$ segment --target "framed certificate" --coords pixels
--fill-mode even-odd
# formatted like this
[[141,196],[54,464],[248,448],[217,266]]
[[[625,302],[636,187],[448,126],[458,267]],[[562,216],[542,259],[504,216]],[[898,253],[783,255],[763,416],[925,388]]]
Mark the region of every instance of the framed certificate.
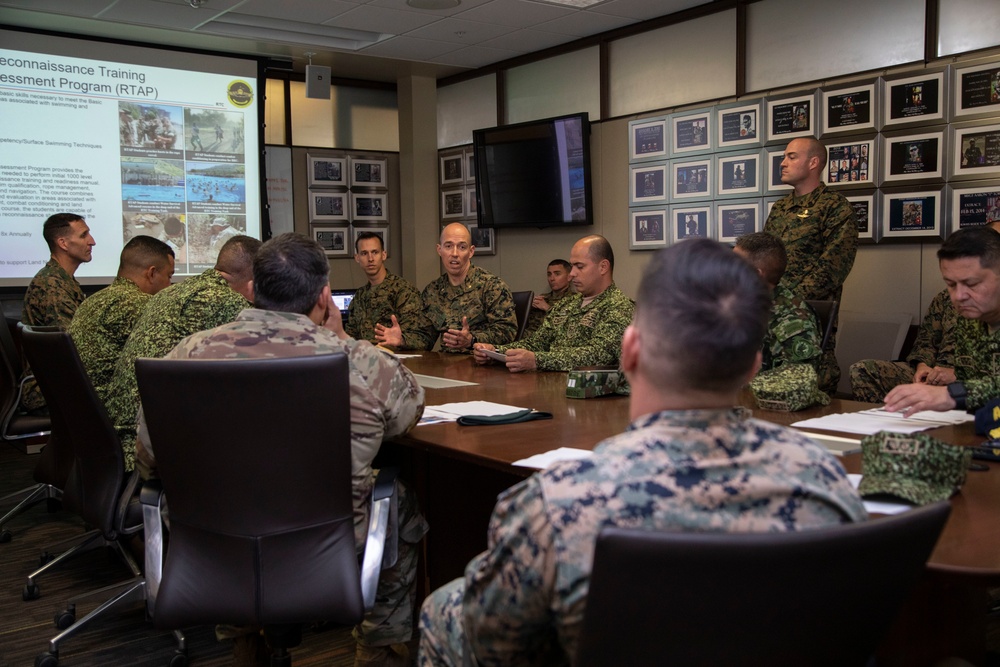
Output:
[[470,183],[474,184],[476,180],[476,169],[474,148],[470,146],[465,148],[464,153],[465,175],[466,183]]
[[647,166],[634,166],[630,168],[630,204],[642,204],[667,203],[667,163]]
[[477,225],[469,225],[470,234],[472,239],[472,244],[475,248],[475,255],[496,255],[496,242],[495,229],[491,227],[480,227]]
[[338,158],[322,156],[315,156],[309,155],[308,160],[309,176],[308,180],[309,186],[347,186],[346,158]]
[[870,130],[876,130],[877,110],[877,90],[875,80],[868,83],[853,84],[849,87],[822,92],[822,120],[821,131],[822,135]]
[[629,122],[630,144],[630,161],[641,161],[666,158],[668,154],[667,146],[668,132],[666,116],[658,118],[638,120]]
[[717,110],[716,125],[717,129],[716,150],[721,150],[751,146],[760,146],[763,142],[763,132],[760,125],[762,104],[759,100],[751,103],[743,103],[733,106],[722,107]]
[[944,173],[943,162],[945,154],[944,147],[944,129],[935,131],[904,135],[884,136],[882,152],[883,170],[882,183],[902,181],[937,180],[943,179]]
[[793,190],[793,186],[784,184],[781,179],[781,164],[784,159],[784,147],[776,149],[766,149],[764,158],[766,162],[767,172],[764,189],[767,194],[778,193],[785,193]]
[[713,168],[713,157],[705,157],[700,159],[690,160],[674,160],[670,162],[671,186],[671,201],[695,200],[712,198]]
[[816,93],[767,101],[768,142],[785,142],[796,137],[816,135]]
[[361,193],[352,193],[352,221],[367,220],[385,220],[387,217],[387,194]]
[[441,191],[441,217],[445,220],[452,220],[461,218],[465,216],[465,206],[466,192],[464,188],[452,189]]
[[702,205],[690,204],[674,205],[670,207],[670,230],[671,242],[677,242],[685,239],[698,237],[711,238],[714,231],[713,220],[713,207],[709,202]]
[[738,237],[758,231],[762,228],[760,216],[761,206],[760,198],[750,200],[719,203],[715,204],[716,240],[725,243],[734,243]]
[[928,70],[917,75],[883,81],[884,92],[883,96],[882,127],[887,128],[896,126],[937,124],[946,121],[947,70]]
[[877,207],[879,200],[874,189],[860,193],[849,193],[844,196],[854,209],[858,226],[858,238],[860,243],[867,244],[875,243],[878,239],[876,224],[878,220]]
[[320,190],[309,190],[310,221],[349,221],[350,192],[336,192]]
[[464,181],[465,156],[463,152],[439,156],[440,172],[440,184],[443,186],[461,183]]
[[950,229],[945,231],[952,232],[964,228],[980,226],[993,222],[1000,221],[1000,181],[993,181],[988,183],[970,187],[950,188]]
[[351,186],[362,186],[383,187],[387,187],[386,166],[386,159],[372,159],[356,158],[352,157],[350,160],[351,172]]
[[312,238],[323,248],[324,252],[327,257],[347,257],[351,256],[351,248],[354,246],[348,246],[348,237],[351,230],[347,227],[337,227],[326,225],[311,225]]
[[918,239],[941,238],[946,233],[942,222],[943,198],[944,188],[941,186],[911,191],[892,193],[882,192],[882,219],[881,240],[902,239]]
[[469,186],[465,188],[465,215],[471,217],[475,217],[478,210],[476,192],[476,186]]
[[957,119],[997,115],[1000,111],[1000,62],[979,65],[954,69],[954,88],[953,119]]
[[716,197],[724,197],[756,195],[761,193],[760,164],[760,150],[753,153],[721,155],[716,157],[717,173],[717,182]]
[[967,179],[993,177],[1000,173],[1000,124],[959,128],[952,126],[950,173],[952,179]]
[[629,248],[635,250],[648,250],[666,247],[667,208],[662,208],[636,209],[630,209]]
[[828,164],[824,179],[827,184],[832,187],[869,187],[876,184],[877,168],[877,159],[876,155],[877,143],[875,138],[865,139],[858,138],[828,145]]
[[700,111],[680,113],[670,116],[671,130],[671,140],[670,145],[671,155],[675,157],[680,156],[711,152],[714,110],[710,109],[705,109]]

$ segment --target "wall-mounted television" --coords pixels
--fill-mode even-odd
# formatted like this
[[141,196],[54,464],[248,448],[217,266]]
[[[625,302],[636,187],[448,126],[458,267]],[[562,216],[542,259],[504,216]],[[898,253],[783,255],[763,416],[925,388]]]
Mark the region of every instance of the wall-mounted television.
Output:
[[590,125],[587,112],[570,115],[473,131],[477,181],[476,188],[478,200],[477,213],[478,225],[485,227],[542,227],[593,224],[590,154]]

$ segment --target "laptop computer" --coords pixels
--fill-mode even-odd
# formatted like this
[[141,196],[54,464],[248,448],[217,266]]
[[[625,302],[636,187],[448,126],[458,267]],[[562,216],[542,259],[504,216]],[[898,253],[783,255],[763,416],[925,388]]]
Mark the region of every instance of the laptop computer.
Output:
[[334,302],[341,312],[342,318],[346,321],[348,314],[348,307],[357,290],[355,289],[339,289],[330,291]]

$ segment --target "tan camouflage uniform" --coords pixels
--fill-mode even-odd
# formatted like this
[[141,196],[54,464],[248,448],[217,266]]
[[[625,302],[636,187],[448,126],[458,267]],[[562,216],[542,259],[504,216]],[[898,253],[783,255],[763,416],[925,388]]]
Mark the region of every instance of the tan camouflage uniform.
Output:
[[551,291],[545,294],[541,295],[550,306],[550,310],[546,311],[533,307],[530,308],[528,318],[522,338],[527,338],[539,329],[545,318],[548,313],[555,304],[562,299],[572,294],[570,286],[569,285],[561,291]]
[[[446,273],[426,286],[421,295],[426,315],[429,323],[421,333],[425,343],[420,347],[427,349],[433,348],[440,335],[449,329],[462,329],[462,317],[467,317],[469,329],[477,342],[499,345],[511,342],[516,338],[517,324],[512,294],[503,280],[476,266],[471,266],[462,285],[453,286]],[[468,351],[442,348],[444,352]]]
[[978,409],[991,399],[1000,397],[1000,330],[991,333],[987,324],[981,321],[957,316],[954,328],[955,354],[954,358],[957,381],[964,383],[967,391],[966,407],[970,410]]
[[780,284],[773,290],[773,305],[762,349],[763,359],[762,370],[769,370],[786,364],[799,363],[810,364],[819,371],[819,365],[822,355],[821,344],[822,340],[818,322],[814,313],[808,305],[784,286]]
[[583,296],[577,293],[563,299],[553,306],[540,329],[531,336],[514,343],[496,347],[502,353],[514,348],[529,350],[535,353],[537,369],[543,371],[568,371],[580,366],[617,365],[620,356],[622,335],[632,320],[634,304],[614,283],[586,305],[582,305]]
[[396,315],[402,334],[403,344],[400,349],[425,349],[425,343],[421,330],[427,327],[422,301],[419,293],[408,281],[387,271],[384,280],[378,285],[374,286],[368,283],[358,289],[349,306],[349,315],[345,328],[347,334],[358,340],[366,340],[375,344],[375,325],[380,323],[387,327],[391,325],[390,315]]
[[245,298],[231,288],[221,273],[212,268],[171,286],[153,296],[137,322],[116,363],[106,402],[109,414],[121,440],[127,471],[133,470],[135,462],[135,439],[139,401],[134,362],[139,357],[162,357],[184,337],[234,320],[242,310],[250,305]]
[[[22,323],[31,326],[54,326],[64,330],[68,329],[77,307],[83,302],[85,296],[78,282],[54,259],[50,259],[42,269],[34,276],[25,293],[22,317]],[[44,407],[45,400],[33,378],[25,382],[21,399],[21,408],[25,410],[35,410]],[[24,376],[31,375],[30,369],[25,359]]]
[[[233,322],[189,336],[163,356],[172,359],[231,359],[303,356],[345,352],[350,365],[352,469],[356,540],[359,556],[363,551],[366,537],[370,496],[376,473],[371,464],[384,439],[402,435],[416,424],[423,412],[424,392],[410,371],[391,355],[380,352],[367,342],[350,339],[342,341],[327,329],[317,326],[304,315],[246,308]],[[379,646],[409,641],[412,635],[418,544],[428,527],[417,509],[415,500],[401,484],[399,490],[399,556],[396,566],[380,574],[375,606],[355,630],[355,637],[362,645]],[[142,462],[150,468],[156,465],[144,428],[140,433]]]
[[[841,194],[829,190],[822,182],[814,191],[801,196],[787,195],[774,204],[764,226],[764,231],[773,234],[784,242],[789,262],[780,282],[803,300],[841,300],[843,284],[850,272],[856,256],[858,241],[857,221],[853,207]],[[836,322],[822,358],[820,377],[825,381],[821,388],[829,393],[835,392],[841,373],[834,352],[836,340]]]
[[152,295],[145,293],[132,281],[123,277],[117,277],[112,284],[90,296],[80,305],[70,325],[69,330],[85,368],[98,395],[107,404],[109,389],[115,366],[129,336]]
[[785,427],[748,418],[745,409],[672,411],[649,414],[634,421],[624,433],[599,443],[591,459],[556,464],[506,491],[499,498],[488,528],[488,549],[470,562],[463,577],[434,592],[421,608],[419,665],[462,665],[463,642],[481,666],[566,665],[576,651],[586,601],[595,540],[600,529],[613,525],[653,530],[731,532],[791,531],[866,519],[861,500],[834,456],[807,438]]
[[954,368],[954,328],[957,316],[947,290],[943,290],[934,297],[920,326],[912,349],[905,362],[865,359],[852,364],[849,370],[852,390],[855,400],[874,403],[881,403],[890,390],[899,385],[913,383],[916,366],[921,362],[932,368],[940,366]]

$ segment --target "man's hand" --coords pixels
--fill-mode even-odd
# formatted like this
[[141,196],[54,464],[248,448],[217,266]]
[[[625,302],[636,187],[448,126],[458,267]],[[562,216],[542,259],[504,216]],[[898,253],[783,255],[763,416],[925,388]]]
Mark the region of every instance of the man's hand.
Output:
[[546,312],[550,309],[550,305],[543,295],[534,295],[532,302],[532,307]]
[[462,317],[462,329],[449,329],[442,335],[442,343],[444,347],[458,350],[470,348],[472,345],[472,335],[468,326],[467,317]]
[[527,350],[515,348],[507,350],[506,355],[507,359],[506,366],[512,372],[522,372],[536,370],[537,367],[535,353]]
[[374,332],[376,341],[380,344],[396,348],[402,347],[403,343],[401,328],[395,315],[391,315],[391,327],[386,327],[380,323],[376,324]]
[[886,411],[902,413],[904,417],[908,417],[917,412],[928,410],[933,411],[944,411],[956,408],[956,404],[949,394],[946,386],[933,386],[926,384],[915,383],[897,386],[888,393],[884,400]]
[[343,340],[349,338],[343,327],[342,317],[340,310],[331,297],[330,301],[327,305],[327,311],[323,323],[323,327],[329,330]]
[[922,362],[918,364],[914,377],[914,382],[939,386],[943,386],[951,383],[957,381],[957,377],[953,369],[947,367],[939,366],[932,368]]
[[475,362],[480,365],[484,365],[492,363],[493,360],[481,351],[486,350],[495,351],[495,346],[484,343],[475,343],[473,347],[473,354]]

